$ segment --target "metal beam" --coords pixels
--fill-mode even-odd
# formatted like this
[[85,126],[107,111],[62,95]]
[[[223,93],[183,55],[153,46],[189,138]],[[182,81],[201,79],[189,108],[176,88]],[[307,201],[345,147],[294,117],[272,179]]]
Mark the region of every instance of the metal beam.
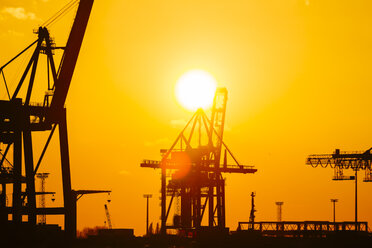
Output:
[[58,114],[63,110],[65,102],[75,68],[81,46],[89,18],[93,3],[93,0],[80,0],[79,6],[76,15],[66,46],[64,53],[60,71],[58,77],[57,81],[55,83],[55,89],[53,97],[51,103],[49,113],[47,117],[48,120],[54,119],[58,118]]
[[66,111],[67,110],[63,109],[58,123],[59,125],[60,154],[61,160],[62,181],[64,206],[66,210],[65,213],[65,230],[68,236],[72,238],[76,238],[76,202],[72,195],[71,186],[71,178],[70,167],[69,152],[68,143],[67,128],[66,115]]
[[33,157],[33,151],[32,144],[31,131],[27,130],[23,131],[24,153],[25,166],[26,178],[26,184],[27,206],[29,210],[28,217],[28,222],[33,225],[36,225],[36,216],[35,211],[36,207],[35,186],[34,168]]

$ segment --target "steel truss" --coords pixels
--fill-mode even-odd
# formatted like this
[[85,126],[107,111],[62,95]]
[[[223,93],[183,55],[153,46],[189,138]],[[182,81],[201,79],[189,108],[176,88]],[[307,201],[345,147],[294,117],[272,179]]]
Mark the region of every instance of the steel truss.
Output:
[[342,233],[359,231],[359,232],[368,234],[368,226],[367,222],[338,222],[318,221],[290,222],[284,221],[286,222],[257,222],[253,223],[253,228],[251,222],[239,222],[237,232],[252,231],[258,231],[264,236],[285,237],[326,237],[333,234],[338,232]]

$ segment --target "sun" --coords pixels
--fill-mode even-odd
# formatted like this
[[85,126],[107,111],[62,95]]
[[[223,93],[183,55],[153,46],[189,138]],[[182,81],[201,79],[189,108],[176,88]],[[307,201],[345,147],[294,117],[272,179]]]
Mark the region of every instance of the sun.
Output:
[[201,70],[190,70],[182,75],[178,80],[176,85],[175,92],[177,99],[182,106],[189,110],[195,111],[200,108],[207,109],[212,105],[217,83],[213,76],[209,73],[205,71]]

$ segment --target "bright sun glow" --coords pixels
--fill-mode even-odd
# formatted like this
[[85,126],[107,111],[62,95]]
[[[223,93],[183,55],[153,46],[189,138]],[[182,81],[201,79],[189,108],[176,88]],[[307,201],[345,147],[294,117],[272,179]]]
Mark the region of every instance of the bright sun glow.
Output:
[[190,110],[196,110],[200,108],[206,109],[212,105],[217,83],[213,76],[207,72],[202,70],[191,70],[182,75],[177,82],[176,89],[176,95],[179,102],[186,108]]

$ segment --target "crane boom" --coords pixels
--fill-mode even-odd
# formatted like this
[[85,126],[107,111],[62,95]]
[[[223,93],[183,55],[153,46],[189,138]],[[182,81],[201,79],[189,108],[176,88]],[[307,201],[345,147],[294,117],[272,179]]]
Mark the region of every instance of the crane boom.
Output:
[[[225,116],[226,111],[227,93],[227,89],[225,88],[217,88],[216,91],[214,98],[212,109],[211,120],[211,127],[209,131],[210,141],[210,146],[215,146],[216,149],[214,154],[215,158],[216,165],[214,166],[219,167],[220,165],[220,161],[222,144],[224,128]],[[215,137],[215,142],[213,142],[213,138],[215,132],[216,139]]]
[[57,114],[63,109],[73,74],[79,53],[84,36],[87,25],[94,0],[81,0],[75,18],[66,46],[61,63],[60,70],[57,80],[54,86],[55,88],[49,111],[47,116],[47,120],[55,119],[58,118]]

